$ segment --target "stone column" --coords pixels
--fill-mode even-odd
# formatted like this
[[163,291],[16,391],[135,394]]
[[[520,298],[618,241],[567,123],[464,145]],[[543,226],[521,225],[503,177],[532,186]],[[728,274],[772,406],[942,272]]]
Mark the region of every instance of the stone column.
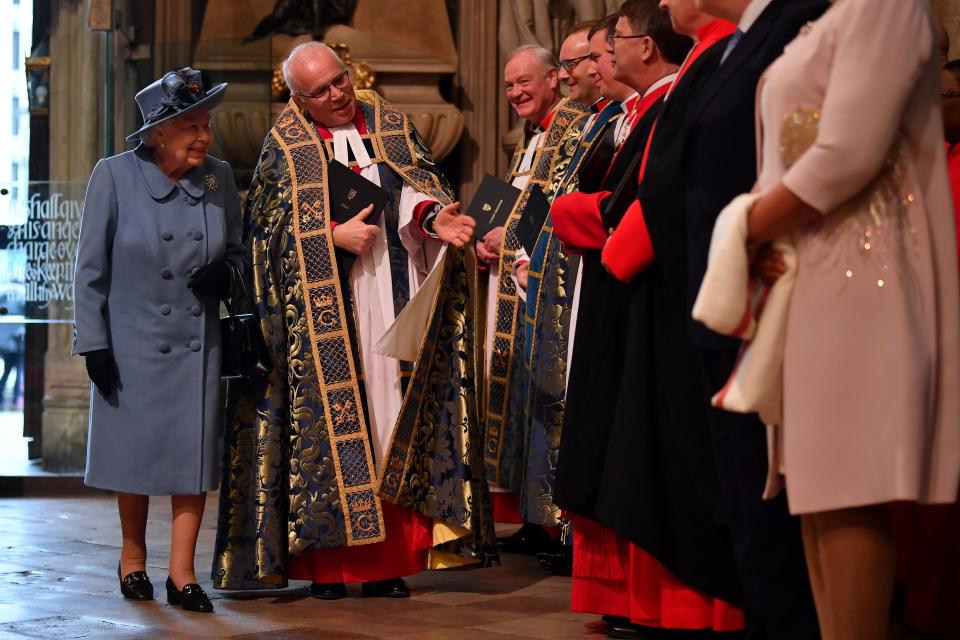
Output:
[[[103,138],[103,34],[89,31],[87,27],[88,0],[63,0],[52,4],[50,47],[51,58],[50,149],[50,181],[79,183],[63,195],[70,198],[82,198],[83,187],[101,153]],[[44,469],[66,473],[83,471],[87,432],[89,386],[81,358],[71,357],[72,327],[69,323],[49,324],[48,350],[45,359],[44,408],[42,421]],[[73,316],[72,304],[50,303],[50,320],[71,320]]]
[[155,32],[153,57],[154,63],[154,76],[159,77],[165,72],[171,69],[190,65],[192,61],[192,42],[193,38],[192,27],[192,0],[158,0],[155,4],[155,17],[154,28]]
[[464,134],[460,144],[461,171],[460,198],[462,203],[469,202],[485,173],[500,174],[500,158],[502,154],[498,142],[498,127],[499,103],[502,92],[498,59],[497,28],[497,3],[486,0],[461,0],[459,15],[459,67],[457,81],[459,92],[459,103],[464,119]]

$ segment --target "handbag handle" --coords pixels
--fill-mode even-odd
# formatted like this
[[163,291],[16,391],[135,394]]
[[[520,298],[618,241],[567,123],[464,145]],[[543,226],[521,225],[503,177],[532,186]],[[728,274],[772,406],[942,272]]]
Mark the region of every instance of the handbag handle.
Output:
[[252,301],[244,279],[240,274],[238,269],[233,263],[227,262],[230,268],[231,276],[230,295],[228,300],[223,301],[228,312],[229,317],[233,317],[237,315],[234,310],[236,303],[238,284],[242,292],[242,298],[248,307],[251,306]]

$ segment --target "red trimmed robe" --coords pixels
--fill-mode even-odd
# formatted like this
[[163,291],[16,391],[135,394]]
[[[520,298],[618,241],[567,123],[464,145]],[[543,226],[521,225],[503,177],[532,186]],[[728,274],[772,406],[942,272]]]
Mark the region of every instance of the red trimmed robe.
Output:
[[[574,556],[571,598],[571,610],[627,618],[634,624],[665,629],[710,629],[716,631],[736,631],[745,628],[742,610],[722,600],[708,596],[684,584],[651,555],[622,536],[591,520],[567,513],[573,523],[574,541]],[[616,230],[605,230],[600,213],[601,204],[610,192],[592,194],[576,193],[558,198],[551,210],[555,233],[568,251],[603,249],[604,265],[622,281],[631,273],[635,276],[654,260],[654,251],[638,200],[633,201]],[[677,81],[700,54],[730,32],[733,25],[714,22],[701,34],[704,38],[692,49],[679,73]],[[642,112],[628,115],[634,124],[670,89],[665,86],[638,102],[636,108]],[[655,124],[647,140],[638,178],[643,179]],[[621,246],[608,254],[609,243],[619,234]]]

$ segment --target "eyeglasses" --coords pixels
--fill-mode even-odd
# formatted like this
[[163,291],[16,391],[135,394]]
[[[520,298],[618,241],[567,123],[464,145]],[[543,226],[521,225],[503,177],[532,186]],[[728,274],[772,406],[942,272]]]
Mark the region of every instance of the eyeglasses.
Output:
[[615,33],[611,31],[608,34],[606,40],[608,46],[613,47],[615,46],[617,40],[633,39],[638,38],[642,38],[649,37],[648,34],[626,35],[620,35]]
[[558,70],[564,70],[568,73],[572,72],[576,67],[579,63],[586,59],[590,58],[590,54],[564,60],[560,60],[557,65]]
[[332,87],[341,90],[346,88],[349,83],[349,77],[347,71],[343,70],[329,83],[321,87],[312,94],[295,93],[302,98],[312,99],[321,102],[328,100],[330,96]]
[[944,99],[955,98],[960,97],[960,91],[941,91],[940,94],[941,98]]

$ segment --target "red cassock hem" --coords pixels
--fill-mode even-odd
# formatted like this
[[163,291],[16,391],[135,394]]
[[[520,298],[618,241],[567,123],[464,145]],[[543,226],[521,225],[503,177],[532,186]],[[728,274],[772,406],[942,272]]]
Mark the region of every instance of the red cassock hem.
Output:
[[643,217],[643,213],[639,200],[634,200],[628,208],[616,230],[609,238],[602,253],[602,262],[617,279],[623,282],[630,282],[654,260],[654,251],[651,239]]
[[579,612],[626,617],[636,624],[666,629],[709,630],[721,632],[742,630],[745,626],[741,609],[721,600],[707,596],[685,585],[677,579],[652,556],[613,532],[592,521],[573,516],[574,555],[571,610]]
[[524,522],[520,514],[520,494],[513,492],[504,492],[498,491],[490,493],[492,512],[493,518],[495,523],[516,524],[523,524]]
[[382,505],[386,538],[383,542],[359,546],[313,549],[290,557],[288,577],[294,580],[308,580],[319,583],[341,583],[367,582],[391,579],[416,574],[426,568],[428,550],[433,545],[431,519],[423,515],[384,501]]
[[560,239],[565,251],[575,253],[591,249],[598,250],[603,248],[608,236],[600,214],[600,204],[603,199],[610,195],[609,191],[594,193],[586,193],[576,192],[560,196],[553,201],[550,213],[555,236]]

